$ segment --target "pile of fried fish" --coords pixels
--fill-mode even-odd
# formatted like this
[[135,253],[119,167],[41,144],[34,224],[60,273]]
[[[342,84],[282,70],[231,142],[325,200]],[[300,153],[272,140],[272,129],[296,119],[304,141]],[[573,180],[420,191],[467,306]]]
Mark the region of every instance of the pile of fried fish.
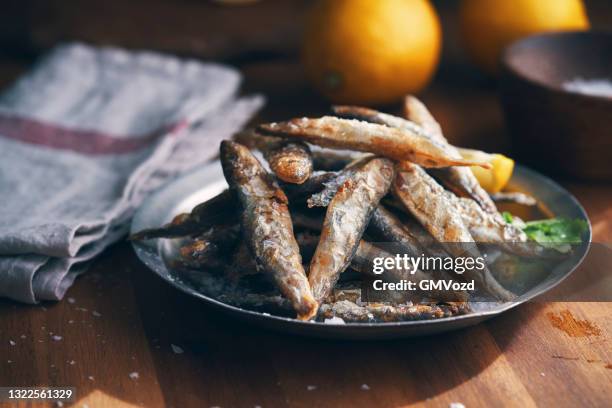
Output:
[[[531,255],[538,248],[528,245],[520,246],[528,240],[521,228],[505,221],[488,193],[483,190],[468,166],[488,167],[489,163],[463,159],[458,149],[447,142],[437,121],[416,97],[406,96],[403,118],[360,107],[338,106],[333,108],[334,116],[295,119],[284,122],[264,124],[237,136],[238,141],[222,141],[219,155],[224,174],[230,188],[159,228],[144,230],[132,236],[133,240],[180,237],[184,239],[177,263],[193,270],[214,270],[226,284],[218,295],[219,300],[241,306],[256,305],[272,302],[294,312],[300,320],[342,319],[347,322],[377,322],[441,318],[469,312],[468,294],[430,289],[417,300],[390,302],[367,302],[361,298],[360,287],[342,285],[339,279],[342,272],[372,274],[372,257],[394,257],[373,242],[393,242],[406,254],[441,256],[479,256],[478,246],[453,245],[457,243],[491,243],[502,246],[512,243],[507,250]],[[488,269],[470,270],[455,278],[475,281],[478,288],[500,302],[511,300],[516,296],[502,286]],[[417,281],[432,278],[431,274],[416,270],[391,269],[385,274],[387,279]],[[243,282],[261,275],[274,289],[268,294],[258,293]],[[268,172],[250,150],[254,147],[262,152],[272,172]]]

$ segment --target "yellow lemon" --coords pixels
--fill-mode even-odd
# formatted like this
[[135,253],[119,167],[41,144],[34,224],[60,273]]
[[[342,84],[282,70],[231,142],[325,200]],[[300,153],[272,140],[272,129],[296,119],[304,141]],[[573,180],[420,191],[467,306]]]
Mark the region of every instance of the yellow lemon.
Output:
[[304,67],[309,78],[320,92],[336,103],[381,104],[397,101],[407,93],[414,93],[426,86],[437,67],[441,45],[441,32],[438,17],[428,0],[319,0],[314,4],[306,24],[302,52]]
[[478,66],[486,72],[493,74],[497,72],[500,55],[505,47],[516,40],[537,33],[554,31],[589,30],[589,22],[582,0],[462,0],[460,11],[460,26],[464,46],[468,54]]
[[471,169],[481,186],[489,193],[495,193],[499,192],[505,187],[512,176],[515,161],[501,154],[489,154],[469,149],[459,149],[462,156],[466,159],[483,161],[488,162],[492,165],[492,169],[486,169],[476,166],[472,166]]

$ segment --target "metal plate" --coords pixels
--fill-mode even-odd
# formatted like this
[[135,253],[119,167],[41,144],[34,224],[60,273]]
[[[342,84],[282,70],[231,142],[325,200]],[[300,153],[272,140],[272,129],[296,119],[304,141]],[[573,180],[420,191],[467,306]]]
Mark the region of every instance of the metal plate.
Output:
[[[303,335],[332,338],[355,339],[375,339],[417,336],[433,334],[474,325],[519,305],[551,289],[568,276],[582,261],[588,250],[588,243],[581,246],[572,261],[554,269],[547,278],[514,301],[492,306],[485,310],[459,316],[432,320],[379,323],[364,323],[330,324],[315,322],[305,322],[290,318],[275,316],[236,307],[220,302],[201,293],[187,280],[183,280],[177,272],[168,268],[162,258],[162,253],[163,239],[134,243],[134,248],[138,256],[148,267],[174,287],[201,300],[211,306],[211,313],[224,312],[262,327]],[[177,213],[189,211],[197,204],[208,199],[225,189],[227,185],[222,174],[220,163],[216,161],[185,175],[166,185],[149,197],[136,213],[131,226],[131,233],[147,228],[156,227],[170,221]],[[525,192],[532,195],[557,217],[588,219],[586,212],[572,195],[552,180],[528,168],[517,165],[509,186],[513,190]],[[589,223],[588,242],[591,241],[591,227]]]

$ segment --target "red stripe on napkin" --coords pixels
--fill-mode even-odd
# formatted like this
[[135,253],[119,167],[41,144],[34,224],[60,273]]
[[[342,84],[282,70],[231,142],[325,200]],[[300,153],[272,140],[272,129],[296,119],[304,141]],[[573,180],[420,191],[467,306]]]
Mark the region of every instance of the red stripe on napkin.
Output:
[[141,136],[132,136],[128,138],[92,130],[86,130],[72,129],[51,123],[29,118],[0,114],[0,136],[10,139],[32,144],[58,149],[70,150],[76,152],[89,155],[98,155],[128,153],[138,150],[149,145],[163,135],[175,136],[188,126],[188,122],[183,120],[173,124],[167,125]]

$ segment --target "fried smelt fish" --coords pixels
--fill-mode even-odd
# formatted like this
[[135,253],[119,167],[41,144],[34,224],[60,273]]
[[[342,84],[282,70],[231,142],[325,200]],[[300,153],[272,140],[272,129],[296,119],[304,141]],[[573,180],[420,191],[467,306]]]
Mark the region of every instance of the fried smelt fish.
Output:
[[423,304],[409,305],[401,305],[395,306],[383,304],[370,303],[362,305],[358,305],[348,300],[344,300],[333,303],[322,305],[319,312],[319,319],[326,319],[335,317],[343,319],[346,322],[381,322],[404,321],[432,319],[447,317],[463,314],[469,311],[469,306],[464,303],[454,304],[428,305]]
[[204,232],[208,228],[226,221],[230,222],[235,220],[236,206],[235,201],[230,191],[226,190],[205,202],[198,205],[188,214],[180,214],[173,219],[170,223],[158,228],[145,229],[134,234],[129,237],[130,240],[143,240],[163,237],[166,238],[171,238],[192,235]]
[[256,261],[266,273],[271,274],[282,294],[289,299],[300,320],[308,320],[315,316],[318,308],[317,302],[314,298],[301,263],[299,248],[293,233],[293,227],[287,204],[287,197],[274,180],[245,146],[229,141],[221,142],[220,156],[225,178],[238,199],[242,210],[241,223],[244,238]]
[[[448,156],[457,159],[462,157],[457,148],[449,144],[443,134],[440,126],[423,103],[413,96],[406,96],[405,101],[405,113],[408,120],[367,108],[348,106],[337,106],[333,108],[335,113],[341,116],[359,119],[408,131],[415,131],[415,129],[422,129],[422,134],[441,147]],[[486,192],[480,185],[469,168],[457,166],[431,170],[447,187],[458,195],[473,198],[484,208],[490,212],[497,212],[496,207]]]
[[490,164],[482,161],[475,161],[449,156],[443,147],[427,138],[422,130],[417,126],[412,130],[392,128],[387,126],[355,120],[326,116],[316,119],[307,118],[295,119],[286,122],[265,124],[258,127],[258,131],[270,135],[298,138],[319,146],[344,149],[350,149],[367,152],[397,160],[407,160],[421,165],[425,167],[444,167],[456,165],[470,166],[475,165],[490,169]]
[[235,245],[239,235],[240,229],[238,224],[232,225],[224,225],[214,226],[204,233],[179,248],[179,261],[185,265],[192,268],[213,267],[219,264],[222,253],[232,249]]
[[317,147],[312,149],[313,164],[316,169],[328,171],[338,171],[343,169],[348,164],[364,155],[364,153],[349,151],[338,151]]
[[[454,201],[457,197],[444,189],[420,167],[410,163],[402,162],[399,167],[393,186],[393,193],[429,232],[432,236],[438,240],[451,255],[461,257],[468,255],[474,258],[481,256],[474,243],[474,239],[463,222],[457,205]],[[466,270],[464,279],[474,279],[481,289],[501,300],[509,300],[515,297],[512,293],[502,287],[486,267],[481,270],[474,269]]]
[[374,211],[368,229],[368,234],[375,240],[382,242],[391,242],[397,244],[402,252],[413,256],[417,256],[426,251],[419,242],[417,237],[412,234],[410,229],[406,228],[402,222],[392,213],[380,204]]
[[[351,263],[351,268],[365,275],[374,275],[373,270],[374,258],[386,259],[395,257],[396,256],[366,241],[361,240],[359,246]],[[418,269],[409,268],[407,269],[401,269],[395,268],[386,269],[385,276],[394,281],[408,281],[413,282],[418,285],[419,282],[427,280],[436,280],[442,277],[440,273],[426,273]],[[443,290],[430,290],[425,292],[430,298],[441,301],[467,301],[469,296],[467,292],[463,291]],[[449,277],[443,276],[444,280]]]
[[264,150],[264,156],[268,162],[271,169],[279,179],[287,183],[302,184],[311,176],[313,169],[313,163],[311,153],[309,147],[304,143],[292,141],[284,141],[276,143],[276,145]]
[[506,222],[501,216],[488,213],[478,206],[473,200],[464,198],[457,198],[457,208],[465,225],[467,226],[475,240],[480,243],[494,244],[506,252],[525,257],[548,257],[557,258],[560,254],[553,250],[548,249],[535,242],[529,242],[525,233],[517,226]]
[[[487,193],[480,185],[478,181],[470,170],[466,168],[456,167],[451,167],[447,168],[433,170],[434,175],[440,179],[444,185],[459,196],[472,198],[486,211],[492,213],[497,213],[497,208]],[[430,112],[422,102],[412,95],[407,95],[404,100],[404,113],[406,118],[420,125],[437,141],[447,146],[447,151],[452,154],[461,156],[457,148],[449,144],[442,131],[441,127]]]
[[[178,215],[169,223],[161,227],[143,230],[130,236],[129,240],[140,240],[158,238],[174,238],[188,236],[194,236],[202,233],[212,226],[225,223],[238,222],[237,214],[238,210],[236,201],[229,190],[226,190],[216,196],[198,205],[189,213],[183,213]],[[305,182],[299,185],[289,183],[281,184],[290,200],[303,200],[324,188],[326,183],[336,178],[336,173],[330,172],[321,172],[312,176]]]
[[321,234],[321,238],[310,264],[309,281],[316,299],[320,301],[328,296],[338,279],[340,274],[348,267],[357,248],[362,235],[370,219],[372,211],[376,208],[380,200],[389,190],[394,174],[394,165],[390,160],[381,158],[373,158],[357,168],[338,190],[328,206]]

